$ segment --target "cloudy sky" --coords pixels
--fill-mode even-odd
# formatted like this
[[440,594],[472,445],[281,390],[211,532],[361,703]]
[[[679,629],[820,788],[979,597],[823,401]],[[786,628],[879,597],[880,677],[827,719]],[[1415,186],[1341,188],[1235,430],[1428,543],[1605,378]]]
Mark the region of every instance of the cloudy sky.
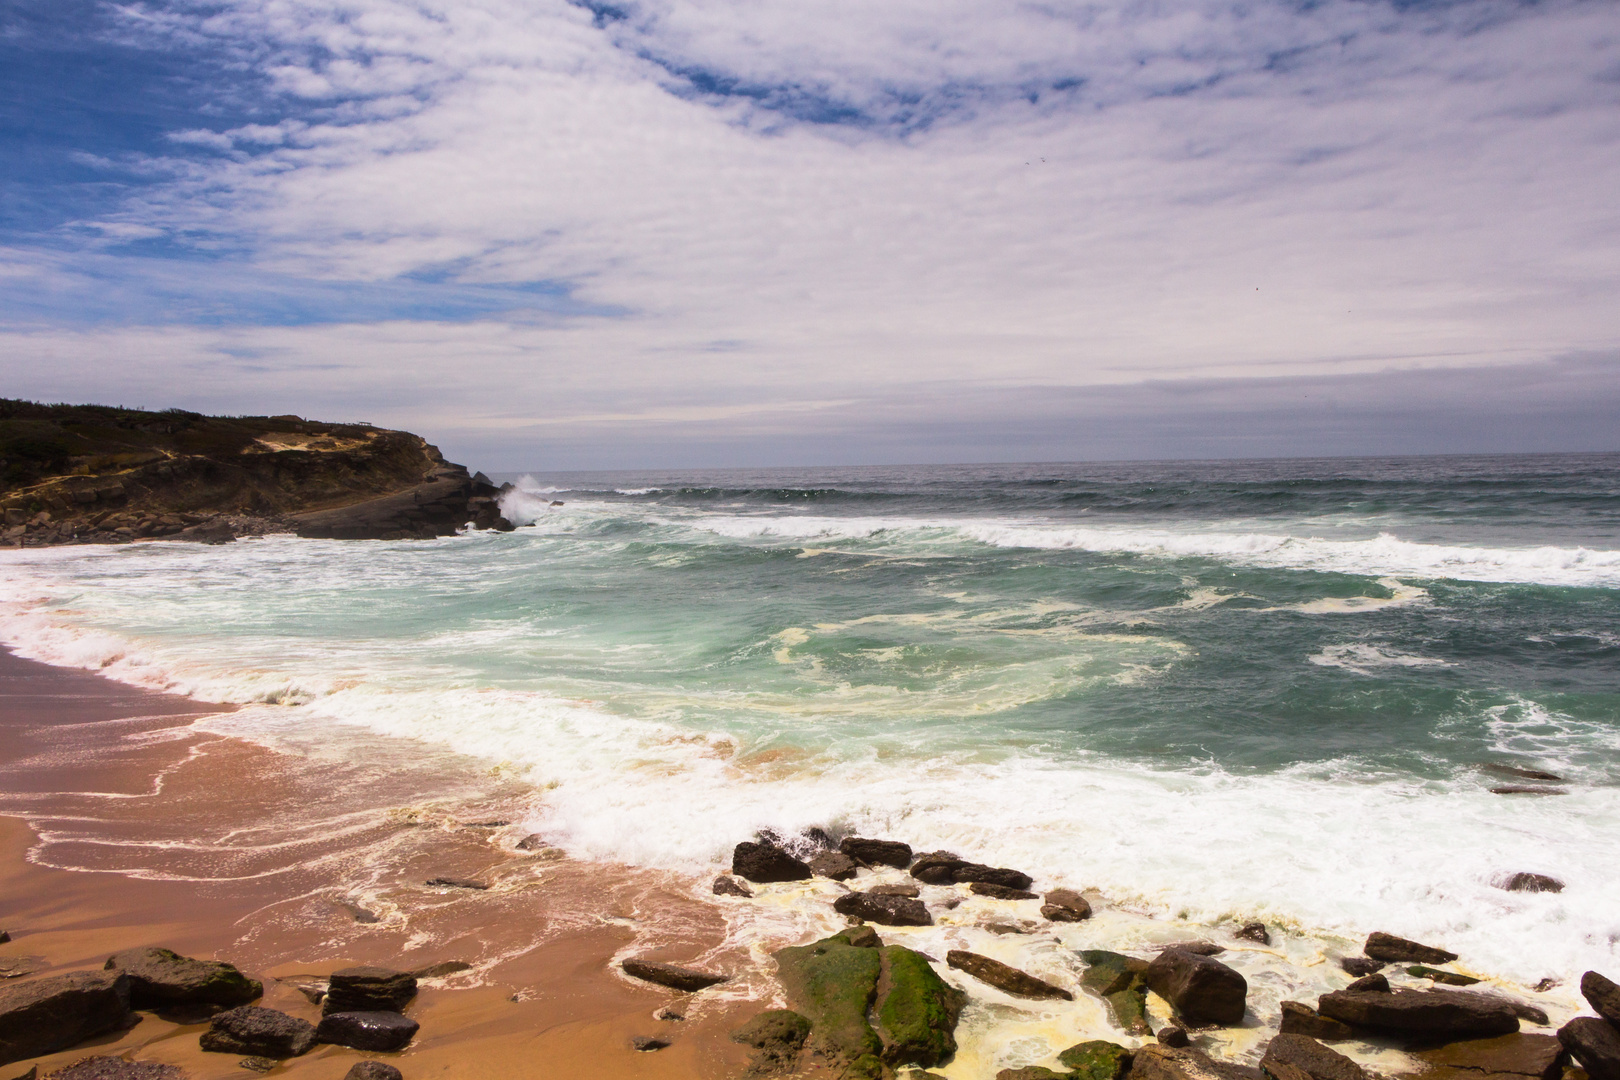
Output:
[[0,18],[0,395],[364,420],[423,432],[456,458],[487,469],[1620,449],[1620,6],[1612,0],[930,0],[157,0],[5,0]]

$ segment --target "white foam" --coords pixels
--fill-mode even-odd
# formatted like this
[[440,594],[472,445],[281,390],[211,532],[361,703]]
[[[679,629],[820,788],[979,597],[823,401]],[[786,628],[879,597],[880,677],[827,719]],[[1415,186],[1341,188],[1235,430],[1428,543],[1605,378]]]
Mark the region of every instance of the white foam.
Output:
[[1405,653],[1371,644],[1358,642],[1326,646],[1307,659],[1312,663],[1321,666],[1342,668],[1362,675],[1372,675],[1376,669],[1395,667],[1418,668],[1441,668],[1453,666],[1448,662],[1440,659]]

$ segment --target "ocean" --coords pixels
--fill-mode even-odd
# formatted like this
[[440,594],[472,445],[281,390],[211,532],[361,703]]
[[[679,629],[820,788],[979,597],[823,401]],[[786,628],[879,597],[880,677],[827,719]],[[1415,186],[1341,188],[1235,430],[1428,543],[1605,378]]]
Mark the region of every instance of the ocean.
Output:
[[[1620,454],[1517,457],[1017,465],[526,474],[503,501],[518,530],[394,544],[266,538],[213,547],[168,543],[28,549],[0,556],[0,638],[26,656],[248,708],[199,722],[294,753],[430,746],[533,791],[524,825],[575,857],[710,876],[726,868],[732,846],[763,829],[890,837],[1033,873],[1042,884],[1089,888],[1139,916],[1223,927],[1254,919],[1348,949],[1374,928],[1447,945],[1478,973],[1521,986],[1620,963]],[[1520,870],[1560,878],[1560,893],[1508,892],[1499,886]]]

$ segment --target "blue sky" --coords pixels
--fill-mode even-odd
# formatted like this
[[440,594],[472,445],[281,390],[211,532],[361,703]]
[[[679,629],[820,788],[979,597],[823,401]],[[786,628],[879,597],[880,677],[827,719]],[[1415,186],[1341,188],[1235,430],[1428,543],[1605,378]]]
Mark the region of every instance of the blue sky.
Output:
[[553,0],[228,0],[140,3],[12,0],[0,13],[0,394],[366,420],[420,430],[469,463],[495,469],[1620,448],[1620,9],[1610,2],[1161,0],[929,1],[656,0],[587,4]]

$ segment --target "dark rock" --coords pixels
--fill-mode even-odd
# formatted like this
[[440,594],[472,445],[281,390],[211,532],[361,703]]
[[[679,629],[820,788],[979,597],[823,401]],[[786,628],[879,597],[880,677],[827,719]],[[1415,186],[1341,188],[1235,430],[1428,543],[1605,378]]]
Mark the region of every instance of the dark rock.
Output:
[[631,1038],[630,1043],[632,1049],[638,1052],[653,1052],[666,1048],[671,1045],[669,1041],[661,1038],[645,1036],[636,1036]]
[[1479,979],[1458,973],[1422,965],[1414,965],[1406,968],[1406,973],[1411,976],[1425,978],[1437,983],[1456,986],[1468,986],[1480,983]]
[[260,982],[247,978],[234,966],[225,962],[191,959],[164,948],[143,948],[116,953],[106,961],[105,970],[119,970],[129,977],[132,1009],[153,1009],[182,1004],[215,1004],[225,1006],[243,1005],[262,996],[263,988]]
[[1271,939],[1268,929],[1264,923],[1259,921],[1253,921],[1243,925],[1234,935],[1241,939],[1254,941],[1263,945],[1271,945]]
[[910,846],[902,842],[854,837],[846,837],[840,842],[839,849],[844,855],[868,865],[880,865],[903,869],[910,867],[913,853]]
[[1432,1067],[1424,1075],[1431,1080],[1477,1080],[1480,1073],[1489,1074],[1506,1080],[1510,1077],[1524,1077],[1539,1080],[1559,1080],[1567,1054],[1556,1036],[1519,1033],[1491,1038],[1450,1043],[1441,1047],[1418,1051],[1417,1056]]
[[199,1045],[205,1051],[282,1059],[299,1056],[311,1050],[317,1041],[315,1027],[306,1021],[276,1010],[253,1006],[240,1006],[212,1017],[208,1031],[202,1034]]
[[0,987],[0,1064],[56,1052],[123,1026],[129,1015],[130,980],[122,973],[80,971]]
[[954,884],[956,880],[954,876],[955,870],[969,864],[953,853],[942,851],[919,854],[910,867],[910,875],[918,880],[929,884],[944,885]]
[[1580,987],[1582,994],[1594,1011],[1613,1024],[1620,1026],[1620,986],[1595,971],[1587,971],[1581,978]]
[[1177,942],[1156,946],[1154,951],[1161,952],[1177,950],[1200,956],[1213,956],[1222,954],[1226,951],[1223,947],[1212,942],[1194,940]]
[[1511,874],[1497,886],[1507,891],[1541,893],[1562,893],[1565,884],[1559,879],[1546,875],[1530,872],[1518,872]]
[[1320,996],[1318,1008],[1320,1013],[1358,1028],[1384,1034],[1440,1041],[1487,1037],[1517,1032],[1519,1020],[1507,1003],[1479,995],[1433,990],[1396,989],[1388,992],[1362,992],[1338,991]]
[[843,943],[854,947],[879,949],[884,946],[877,932],[869,926],[862,925],[848,927],[833,937]]
[[1501,775],[1524,779],[1554,782],[1562,782],[1562,777],[1545,771],[1504,764],[1492,763],[1482,767],[1486,770]]
[[1194,1024],[1234,1024],[1241,1021],[1246,1007],[1247,982],[1241,974],[1212,957],[1172,948],[1162,952],[1149,966],[1145,976],[1148,987],[1172,1004],[1177,1015]]
[[491,886],[487,883],[474,880],[445,877],[436,877],[428,880],[424,883],[429,887],[484,891],[489,890]]
[[1073,996],[1070,992],[996,960],[963,950],[952,950],[947,953],[947,964],[1011,995],[1034,999],[1051,999],[1072,1000]]
[[3,930],[0,930],[0,944],[10,943],[12,939],[9,933]]
[[1091,917],[1092,911],[1090,903],[1078,891],[1066,889],[1055,889],[1046,893],[1040,911],[1043,917],[1055,922],[1079,922]]
[[5,958],[0,958],[0,979],[11,979],[20,978],[46,970],[50,965],[45,957],[36,955],[25,955]]
[[1591,1080],[1620,1080],[1620,1029],[1601,1017],[1576,1017],[1559,1029],[1557,1036],[1560,1043],[1586,1071]]
[[867,890],[868,895],[877,896],[896,896],[914,898],[920,897],[920,890],[917,886],[908,884],[886,884],[874,886]]
[[1364,950],[1368,957],[1387,962],[1412,962],[1426,964],[1448,963],[1459,959],[1457,954],[1382,932],[1374,932],[1368,937]]
[[373,1060],[357,1062],[344,1076],[344,1080],[403,1080],[401,1072],[395,1067],[384,1062]]
[[1190,1046],[1190,1036],[1184,1028],[1174,1024],[1166,1024],[1155,1035],[1156,1040],[1159,1044],[1175,1048],[1181,1048]]
[[808,880],[813,876],[808,865],[788,852],[768,841],[754,842],[746,841],[738,844],[734,850],[732,864],[732,873],[754,883],[766,883]]
[[327,1012],[314,1032],[318,1041],[360,1050],[384,1052],[403,1049],[411,1040],[419,1029],[419,1024],[397,1012],[387,1011]]
[[719,875],[713,882],[712,890],[715,895],[726,895],[747,898],[752,898],[754,894],[740,879],[727,875]]
[[411,972],[419,980],[424,980],[441,978],[472,969],[474,965],[465,961],[453,960],[429,965]]
[[993,867],[972,863],[962,863],[953,869],[952,878],[955,883],[969,884],[977,882],[998,885],[1006,888],[1018,890],[1027,890],[1034,880],[1028,875],[1013,869]]
[[908,926],[924,926],[933,924],[932,918],[924,904],[919,899],[889,894],[877,894],[852,892],[838,898],[834,904],[834,910],[847,916],[885,925]]
[[990,922],[982,925],[985,930],[999,935],[1018,934],[1027,934],[1035,928],[1033,924],[1025,925],[1001,922]]
[[805,946],[789,947],[775,953],[779,978],[790,1006],[812,1023],[809,1047],[826,1058],[830,1068],[846,1077],[879,1080],[884,1074],[883,1043],[867,1019],[876,997],[883,964],[881,949],[852,945],[848,930]]
[[730,977],[667,963],[637,958],[627,958],[621,962],[621,969],[632,977],[686,992],[695,992],[728,981]]
[[529,851],[539,850],[549,846],[544,836],[537,833],[532,833],[527,835],[515,845],[518,850]]
[[1353,1031],[1347,1024],[1331,1018],[1322,1016],[1313,1008],[1305,1004],[1291,1001],[1282,1001],[1281,1006],[1281,1016],[1280,1033],[1304,1035],[1320,1040],[1333,1041],[1343,1041],[1353,1037]]
[[1122,1080],[1129,1071],[1133,1055],[1131,1050],[1113,1043],[1101,1040],[1090,1040],[1066,1048],[1058,1056],[1059,1060],[1069,1071],[1068,1076],[1073,1080]]
[[137,1062],[109,1056],[96,1056],[82,1059],[64,1068],[49,1074],[46,1080],[183,1080],[187,1073],[177,1066],[150,1062]]
[[837,852],[826,851],[816,854],[810,859],[808,864],[813,874],[835,880],[843,881],[855,877],[858,869],[857,862],[848,856]]
[[356,966],[334,972],[328,979],[327,993],[323,1001],[323,1013],[347,1012],[400,1011],[412,1000],[418,988],[415,975],[374,966]]
[[1178,1048],[1149,1044],[1138,1049],[1133,1057],[1130,1080],[1260,1080],[1261,1074],[1258,1069],[1215,1060],[1195,1048]]
[[679,1008],[666,1006],[655,1013],[655,1019],[670,1022],[683,1022],[686,1018],[684,1011]]
[[1372,974],[1353,980],[1345,989],[1350,992],[1390,992],[1391,987],[1386,976],[1382,974]]
[[1057,1072],[1041,1066],[1027,1066],[1022,1068],[1012,1069],[1004,1069],[997,1072],[995,1080],[1068,1080],[1069,1074],[1065,1072]]
[[1354,976],[1361,977],[1378,972],[1385,966],[1385,962],[1367,957],[1342,957],[1339,962],[1342,969]]
[[1567,794],[1567,790],[1560,788],[1526,785],[1500,785],[1489,789],[1491,793],[1502,795],[1526,795],[1545,796],[1562,795]]
[[1313,1080],[1366,1080],[1366,1074],[1362,1068],[1349,1058],[1330,1049],[1311,1037],[1297,1034],[1278,1034],[1269,1044],[1260,1065],[1262,1072],[1272,1072],[1272,1066],[1279,1063],[1291,1065],[1305,1073]]
[[970,893],[997,899],[1010,900],[1031,900],[1037,898],[1037,894],[1023,890],[1011,888],[987,882],[973,882],[970,886]]
[[752,1047],[755,1051],[749,1071],[757,1075],[765,1075],[787,1071],[791,1069],[811,1030],[810,1020],[799,1013],[783,1009],[772,1009],[761,1013],[730,1035],[733,1041]]

